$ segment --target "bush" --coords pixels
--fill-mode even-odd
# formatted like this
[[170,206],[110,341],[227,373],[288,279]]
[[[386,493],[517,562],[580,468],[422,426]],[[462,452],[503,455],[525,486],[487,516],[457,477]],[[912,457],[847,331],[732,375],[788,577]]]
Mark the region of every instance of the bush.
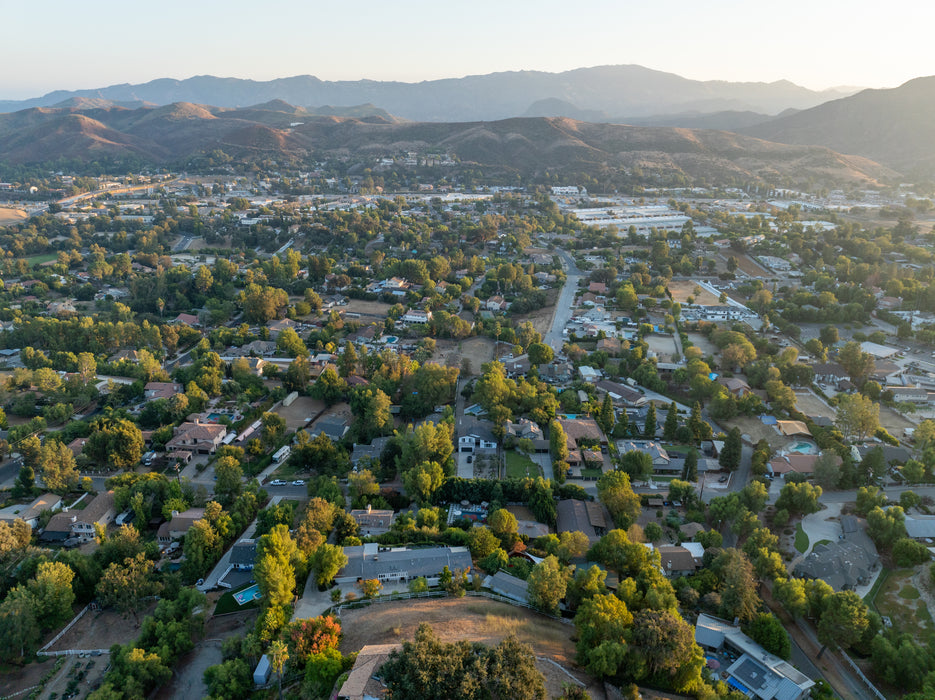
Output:
[[929,560],[930,556],[928,549],[923,544],[909,538],[901,538],[894,543],[892,551],[893,559],[897,566],[904,567],[911,567],[925,562]]

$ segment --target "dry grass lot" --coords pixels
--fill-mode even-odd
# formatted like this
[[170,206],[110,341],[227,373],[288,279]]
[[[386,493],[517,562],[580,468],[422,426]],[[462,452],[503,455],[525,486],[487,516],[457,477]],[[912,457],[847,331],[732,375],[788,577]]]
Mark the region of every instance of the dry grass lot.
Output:
[[[97,611],[92,610],[85,614],[49,651],[56,651],[74,649],[109,649],[114,643],[126,644],[138,636],[140,628],[138,622],[131,617],[125,618],[113,610]],[[155,602],[146,609],[140,612],[138,619],[141,620],[155,608]]]
[[718,305],[718,296],[711,293],[690,280],[679,280],[670,282],[668,287],[674,301],[685,304],[689,296],[693,297],[696,304],[709,305]]
[[670,361],[672,356],[676,354],[677,350],[674,338],[670,336],[654,334],[650,334],[645,337],[651,351],[656,353],[660,361]]
[[796,408],[807,416],[823,416],[834,420],[836,416],[836,411],[824,403],[821,399],[810,392],[806,391],[796,391]]
[[894,436],[902,439],[905,435],[905,429],[910,428],[915,428],[916,424],[887,407],[880,406],[880,424],[884,427]]
[[761,439],[766,439],[770,446],[775,450],[790,442],[788,438],[781,435],[771,426],[766,426],[757,418],[745,416],[739,416],[727,421],[721,421],[721,426],[727,431],[734,427],[738,427],[743,435],[750,436],[754,444]]
[[[494,353],[496,341],[486,337],[474,337],[466,339],[460,343],[460,358],[467,359],[470,363],[470,369],[472,374],[479,375],[481,372],[481,365],[494,359]],[[449,360],[448,365],[452,364]]]
[[288,407],[280,405],[276,407],[275,413],[284,419],[287,425],[287,430],[294,431],[305,426],[307,420],[316,416],[326,408],[325,402],[304,396],[300,396]]
[[[603,686],[576,669],[574,662],[574,645],[571,640],[574,628],[525,609],[485,599],[464,598],[403,601],[374,605],[344,612],[341,618],[342,631],[341,652],[358,651],[363,645],[398,643],[413,639],[420,622],[428,622],[443,642],[466,640],[495,645],[511,634],[532,647],[536,656],[553,660],[582,681],[589,684],[587,689],[593,699],[604,698]],[[537,666],[545,676],[548,697],[556,697],[562,694],[562,684],[571,680],[548,662],[537,661]]]
[[28,218],[26,212],[22,210],[5,207],[0,207],[0,225],[5,225],[17,223]]
[[732,255],[738,260],[738,269],[753,277],[771,277],[775,275],[747,255],[738,253],[735,251],[729,251],[722,254],[726,261]]
[[718,356],[719,349],[715,344],[709,341],[707,337],[700,333],[686,333],[688,340],[692,342],[694,346],[699,348],[705,356],[710,355]]
[[354,299],[350,299],[344,308],[345,312],[358,313],[362,315],[385,318],[392,305],[383,302]]

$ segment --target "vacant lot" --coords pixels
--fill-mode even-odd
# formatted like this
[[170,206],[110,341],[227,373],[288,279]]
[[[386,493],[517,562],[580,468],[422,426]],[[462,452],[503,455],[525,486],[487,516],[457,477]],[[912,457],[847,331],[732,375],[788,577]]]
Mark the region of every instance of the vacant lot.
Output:
[[927,596],[921,596],[916,579],[917,569],[907,569],[884,571],[882,575],[888,575],[885,581],[878,590],[872,602],[881,616],[890,618],[893,626],[898,632],[911,634],[919,643],[925,643],[929,635],[935,628],[929,608],[926,602]]
[[655,352],[660,362],[671,361],[672,356],[677,353],[676,345],[673,336],[651,334],[644,337],[651,351]]
[[694,346],[699,348],[705,356],[710,355],[718,356],[719,352],[719,348],[701,333],[686,333],[688,340],[692,342]]
[[722,254],[725,261],[732,255],[738,260],[738,269],[753,277],[771,277],[775,275],[762,266],[747,255],[738,253],[734,251],[730,251]]
[[301,396],[296,398],[290,406],[286,407],[281,404],[275,408],[275,413],[281,417],[286,421],[288,431],[294,431],[305,426],[306,422],[310,419],[315,417],[325,410],[326,406],[324,402],[304,396]]
[[668,287],[674,301],[685,304],[689,296],[693,297],[694,303],[705,305],[718,305],[718,296],[711,293],[690,280],[671,281]]
[[905,429],[917,427],[914,423],[887,407],[881,405],[880,410],[880,422],[883,427],[894,436],[902,439],[905,435]]
[[5,207],[0,207],[0,225],[4,225],[13,224],[25,220],[28,216],[26,212],[22,210]]
[[809,391],[796,391],[796,408],[809,417],[822,416],[834,420],[836,416],[836,411],[822,401],[820,398]]
[[362,315],[385,318],[392,305],[384,302],[354,299],[350,299],[344,309],[346,313],[358,313]]
[[[526,609],[484,599],[461,599],[403,601],[374,605],[344,612],[341,621],[343,632],[341,651],[345,653],[359,650],[363,645],[398,643],[412,639],[421,621],[429,623],[441,641],[448,642],[466,640],[495,645],[511,634],[532,647],[536,656],[551,659],[587,684],[592,698],[604,698],[603,686],[579,671],[574,664],[574,646],[571,640],[574,628]],[[547,697],[556,697],[562,694],[561,684],[570,680],[550,663],[538,661],[537,666],[546,677]]]
[[739,416],[726,421],[721,421],[722,427],[728,431],[734,427],[738,427],[742,435],[749,436],[754,444],[761,439],[766,439],[772,449],[775,450],[790,442],[789,438],[782,436],[771,426],[766,426],[757,418],[745,416]]
[[496,341],[486,337],[472,337],[461,342],[459,351],[461,359],[465,359],[469,361],[471,373],[477,375],[481,374],[481,365],[494,359],[494,352]]
[[[91,611],[85,614],[49,651],[56,651],[72,649],[108,649],[114,644],[125,644],[135,639],[139,635],[140,625],[133,617],[125,618],[115,611]],[[155,602],[139,614],[140,621],[155,608]]]

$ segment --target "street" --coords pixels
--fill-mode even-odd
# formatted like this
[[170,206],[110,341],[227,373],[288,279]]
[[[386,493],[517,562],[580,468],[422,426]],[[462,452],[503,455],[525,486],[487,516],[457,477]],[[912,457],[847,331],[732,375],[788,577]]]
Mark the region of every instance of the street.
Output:
[[558,254],[563,260],[566,273],[566,280],[556,304],[551,327],[544,337],[543,342],[548,345],[558,354],[561,350],[565,342],[563,330],[573,314],[573,304],[578,285],[585,273],[576,267],[574,260],[566,251],[558,249]]

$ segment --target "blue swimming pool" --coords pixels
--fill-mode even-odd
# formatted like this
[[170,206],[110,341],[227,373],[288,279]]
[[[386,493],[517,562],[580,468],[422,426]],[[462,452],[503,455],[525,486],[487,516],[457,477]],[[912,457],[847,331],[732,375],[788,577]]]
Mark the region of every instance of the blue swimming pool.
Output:
[[257,584],[254,585],[233,594],[234,599],[237,601],[238,605],[243,605],[252,601],[260,599],[262,595]]
[[804,441],[800,441],[788,447],[788,451],[800,454],[819,454],[819,447],[814,443]]

